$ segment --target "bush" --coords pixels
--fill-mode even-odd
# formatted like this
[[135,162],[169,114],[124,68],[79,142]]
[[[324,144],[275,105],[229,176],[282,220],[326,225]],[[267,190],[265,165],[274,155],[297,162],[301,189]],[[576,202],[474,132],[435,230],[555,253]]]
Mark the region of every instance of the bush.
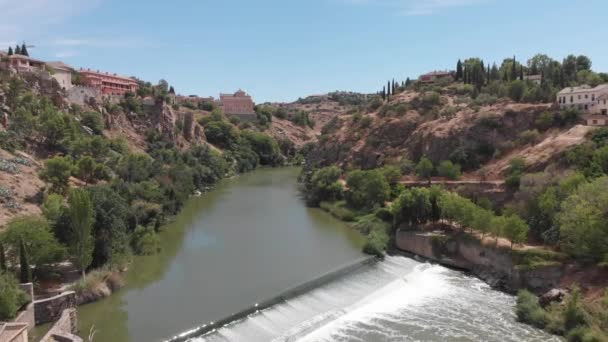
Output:
[[104,126],[104,122],[102,117],[100,113],[96,112],[87,112],[83,114],[82,115],[81,120],[81,124],[90,128],[96,134],[100,134],[103,132]]
[[356,216],[356,212],[348,208],[345,201],[341,201],[333,202],[322,201],[320,204],[320,208],[328,212],[333,216],[343,221],[347,222],[351,222],[355,220]]
[[45,165],[41,175],[42,179],[50,183],[52,187],[52,191],[60,194],[64,194],[68,187],[68,182],[74,168],[71,158],[58,156],[50,159],[45,162]]
[[478,95],[473,102],[474,105],[481,106],[492,105],[496,103],[498,99],[496,98],[498,97],[488,94],[483,93],[479,95]]
[[6,321],[15,317],[19,309],[29,301],[27,294],[21,290],[18,286],[17,280],[12,276],[14,275],[1,271],[0,272],[0,321]]
[[527,130],[523,132],[519,135],[518,141],[521,145],[534,144],[538,142],[540,138],[540,133],[535,129],[531,130]]
[[450,161],[446,160],[447,161],[442,161],[438,167],[437,170],[439,176],[448,178],[452,180],[456,180],[460,178],[461,176],[461,169],[460,165],[456,164],[454,164]]
[[367,254],[374,255],[378,257],[383,258],[388,245],[390,239],[387,233],[384,229],[374,229],[368,236],[365,244],[363,247],[363,252]]
[[532,325],[542,330],[546,326],[548,321],[547,312],[539,305],[538,298],[532,293],[526,290],[520,290],[517,295],[516,312],[518,321]]
[[377,170],[363,171],[357,170],[350,173],[347,178],[347,182],[349,190],[346,192],[345,197],[349,206],[358,209],[371,209],[375,207],[380,207],[384,206],[384,202],[390,198],[390,187],[389,183],[385,178],[381,171]]
[[30,263],[39,266],[56,262],[61,260],[65,255],[65,249],[56,239],[51,230],[48,221],[42,217],[34,216],[22,216],[13,218],[8,224],[6,231],[0,235],[0,239],[7,248],[7,259],[15,266],[19,260],[19,255],[20,241],[24,242]]
[[160,239],[153,229],[142,227],[144,226],[137,226],[132,235],[131,243],[134,253],[138,255],[154,255],[160,251]]

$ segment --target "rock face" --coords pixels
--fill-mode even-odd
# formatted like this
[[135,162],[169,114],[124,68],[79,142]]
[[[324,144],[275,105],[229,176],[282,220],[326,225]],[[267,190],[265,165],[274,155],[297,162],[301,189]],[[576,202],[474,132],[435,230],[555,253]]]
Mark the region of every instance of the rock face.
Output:
[[514,263],[511,251],[482,245],[478,240],[466,234],[458,234],[447,236],[443,234],[411,231],[398,231],[396,237],[396,245],[398,249],[421,256],[445,265],[467,270],[471,272],[494,287],[512,293],[521,288],[526,288],[537,293],[543,293],[557,286],[563,274],[562,266],[545,266],[532,269],[519,269]]

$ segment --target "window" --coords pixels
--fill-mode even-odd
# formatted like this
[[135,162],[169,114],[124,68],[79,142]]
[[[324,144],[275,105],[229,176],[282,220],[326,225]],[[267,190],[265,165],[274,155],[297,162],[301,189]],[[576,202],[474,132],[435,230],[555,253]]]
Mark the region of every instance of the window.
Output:
[[578,95],[578,99],[580,100],[581,99],[581,95]]
[[570,97],[570,102],[573,103],[573,96]]
[[588,106],[586,103],[584,106],[585,111],[586,110],[588,110]]
[[597,120],[592,120],[592,124],[595,125],[597,124]]
[[588,94],[585,94],[584,98],[585,97],[586,100],[588,98]]

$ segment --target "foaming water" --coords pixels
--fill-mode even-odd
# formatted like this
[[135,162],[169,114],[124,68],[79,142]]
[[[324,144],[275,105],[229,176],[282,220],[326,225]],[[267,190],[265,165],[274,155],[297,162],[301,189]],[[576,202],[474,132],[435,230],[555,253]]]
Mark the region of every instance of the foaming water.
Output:
[[214,341],[271,341],[275,342],[362,341],[560,341],[555,337],[516,322],[513,312],[514,297],[495,291],[479,280],[441,266],[423,263],[404,257],[387,257],[385,261],[359,270],[314,290],[225,326],[211,333],[189,340],[193,342]]

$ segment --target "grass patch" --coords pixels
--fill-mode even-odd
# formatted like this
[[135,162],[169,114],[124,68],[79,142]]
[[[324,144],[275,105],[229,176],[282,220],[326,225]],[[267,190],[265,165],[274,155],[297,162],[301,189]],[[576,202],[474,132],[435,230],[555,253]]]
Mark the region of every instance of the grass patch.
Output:
[[513,250],[514,261],[516,266],[520,270],[533,270],[542,267],[555,266],[559,266],[568,258],[566,254],[547,249],[533,248],[534,249],[518,250]]
[[352,209],[348,208],[345,201],[340,201],[332,202],[322,201],[320,204],[320,208],[328,212],[333,216],[343,221],[349,222],[353,222],[356,218],[358,213]]

